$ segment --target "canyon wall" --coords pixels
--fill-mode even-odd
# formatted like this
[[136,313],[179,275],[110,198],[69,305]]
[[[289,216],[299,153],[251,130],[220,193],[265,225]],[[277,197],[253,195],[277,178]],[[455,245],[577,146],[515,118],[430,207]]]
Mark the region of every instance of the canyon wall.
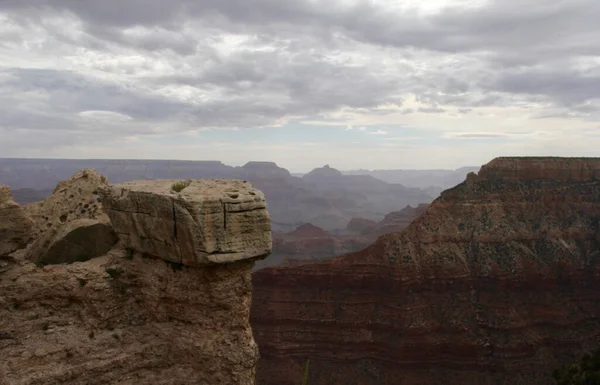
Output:
[[401,232],[385,235],[364,250],[315,264],[263,269],[253,274],[252,326],[261,352],[257,380],[259,384],[297,384],[306,362],[310,358],[309,384],[552,384],[552,371],[579,358],[583,353],[600,345],[600,158],[498,158],[483,166],[479,174],[471,173],[463,183],[442,193],[425,212]]
[[93,170],[84,170],[58,185],[52,196],[42,202],[22,207],[12,202],[8,189],[0,189],[0,245],[0,256],[0,384],[199,384],[255,384],[255,369],[259,354],[249,323],[251,295],[251,270],[255,261],[267,256],[271,249],[270,222],[263,194],[242,181],[190,180],[179,193],[172,189],[173,181],[142,181],[111,185]]

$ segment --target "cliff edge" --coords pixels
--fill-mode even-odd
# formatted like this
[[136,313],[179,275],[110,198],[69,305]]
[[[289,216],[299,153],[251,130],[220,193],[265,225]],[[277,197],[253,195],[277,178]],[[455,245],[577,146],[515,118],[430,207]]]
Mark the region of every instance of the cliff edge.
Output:
[[306,360],[310,359],[309,383],[313,385],[339,383],[360,385],[407,384],[547,384],[553,382],[552,372],[600,345],[600,158],[497,158],[483,166],[478,174],[471,173],[463,183],[446,191],[403,231],[382,236],[372,245],[361,251],[316,264],[263,269],[253,274],[252,326],[262,354],[257,379],[260,384],[295,384],[302,375]]
[[255,384],[255,369],[259,356],[249,323],[251,292],[250,272],[255,261],[266,257],[271,250],[270,224],[264,194],[241,181],[195,180],[187,182],[179,193],[171,187],[178,181],[140,181],[111,185],[93,170],[83,170],[58,185],[51,198],[22,208],[12,202],[5,187],[0,192],[0,268],[0,384],[250,384]]

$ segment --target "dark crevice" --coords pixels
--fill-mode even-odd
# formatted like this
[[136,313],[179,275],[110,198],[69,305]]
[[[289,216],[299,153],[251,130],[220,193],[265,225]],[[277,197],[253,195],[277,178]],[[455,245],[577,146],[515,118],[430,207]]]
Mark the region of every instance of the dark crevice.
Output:
[[227,215],[226,204],[222,202],[223,212],[223,222],[224,230],[227,230]]
[[177,237],[177,225],[176,214],[175,205],[175,201],[172,201],[172,208],[173,224],[174,222],[173,229],[173,235],[176,240]]
[[173,227],[173,235],[174,245],[177,251],[178,256],[179,260],[179,264],[183,262],[183,257],[181,249],[179,242],[177,238],[177,225],[176,206],[175,208],[176,203],[175,200],[172,200],[172,205]]

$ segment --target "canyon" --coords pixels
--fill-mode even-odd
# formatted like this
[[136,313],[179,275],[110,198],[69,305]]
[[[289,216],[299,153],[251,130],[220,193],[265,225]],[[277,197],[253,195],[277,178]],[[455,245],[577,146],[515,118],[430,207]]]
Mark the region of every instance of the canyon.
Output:
[[259,353],[249,322],[251,295],[251,270],[255,262],[268,256],[271,249],[270,219],[263,193],[242,180],[188,180],[180,192],[173,189],[178,180],[140,181],[112,184],[94,170],[83,169],[58,184],[49,197],[42,201],[23,206],[14,203],[9,187],[0,185],[0,346],[0,385],[99,384],[156,384],[253,385]]
[[[391,212],[378,221],[356,215],[334,233],[307,222],[284,234],[272,229],[266,194],[245,180],[199,179],[139,180],[113,184],[96,170],[84,169],[61,181],[44,200],[22,206],[14,202],[10,188],[0,187],[0,384],[140,384],[298,384],[309,362],[308,384],[553,384],[552,371],[576,361],[600,345],[600,158],[496,158],[433,201]],[[321,191],[340,188],[324,181],[338,171],[325,166],[306,178]],[[282,256],[297,256],[283,266],[256,269],[276,248]],[[334,182],[351,185],[364,182],[353,178]]]
[[134,160],[68,159],[0,159],[0,183],[10,186],[16,203],[26,204],[44,199],[49,196],[58,182],[67,178],[84,168],[94,169],[113,183],[120,183],[133,180],[182,179],[212,179],[217,178],[247,180],[264,193],[268,200],[273,230],[283,233],[292,231],[302,224],[310,223],[327,231],[343,230],[349,221],[356,216],[380,222],[387,213],[399,210],[405,206],[431,202],[439,192],[438,185],[446,186],[449,180],[463,180],[467,170],[439,170],[435,171],[421,170],[410,173],[406,181],[422,187],[399,183],[400,178],[392,178],[393,182],[387,182],[370,175],[347,175],[329,166],[320,167],[300,176],[296,176],[273,162],[251,161],[239,167],[232,167],[217,161]]
[[426,211],[428,204],[422,204],[415,207],[408,206],[399,211],[389,213],[379,222],[363,218],[352,218],[348,223],[345,229],[334,232],[328,232],[310,223],[305,223],[289,233],[273,232],[273,249],[269,258],[259,261],[255,265],[255,270],[266,267],[284,264],[292,265],[329,259],[338,256],[363,249],[375,241],[378,236],[404,229],[411,222]]
[[297,384],[309,360],[308,384],[325,384],[553,384],[552,370],[571,363],[600,344],[600,158],[529,158],[497,158],[482,166],[478,173],[469,173],[464,182],[444,191],[404,230],[379,237],[375,243],[360,251],[317,263],[264,268],[253,273],[253,296],[251,322],[261,354],[256,376],[259,384]]

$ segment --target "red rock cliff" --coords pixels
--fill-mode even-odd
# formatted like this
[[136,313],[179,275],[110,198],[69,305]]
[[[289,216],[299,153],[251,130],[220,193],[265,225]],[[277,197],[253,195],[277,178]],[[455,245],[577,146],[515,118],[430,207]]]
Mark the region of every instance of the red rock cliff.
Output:
[[600,179],[600,159],[550,158],[498,158],[483,166],[478,175],[470,174],[465,182],[443,193],[425,212],[402,232],[385,235],[365,250],[317,264],[264,269],[253,274],[253,303],[251,321],[261,354],[257,382],[261,384],[298,384],[306,360],[310,359],[309,384],[552,384],[551,371],[572,361],[584,352],[600,344]]

